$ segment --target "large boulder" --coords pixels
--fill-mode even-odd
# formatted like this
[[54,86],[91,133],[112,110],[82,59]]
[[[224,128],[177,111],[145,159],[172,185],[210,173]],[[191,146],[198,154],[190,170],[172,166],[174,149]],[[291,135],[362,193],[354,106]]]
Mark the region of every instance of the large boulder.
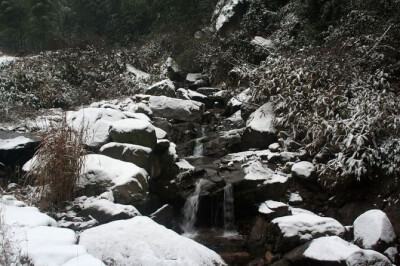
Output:
[[0,162],[5,166],[11,166],[22,165],[32,158],[34,154],[36,149],[40,143],[40,138],[31,134],[24,134],[12,132],[8,132],[0,131]]
[[128,220],[117,221],[95,227],[84,231],[80,236],[79,243],[87,247],[89,253],[98,258],[103,260],[108,265],[141,265],[226,265],[219,255],[213,251],[201,245],[190,239],[183,237],[146,217],[138,216]]
[[188,73],[186,77],[185,84],[190,88],[196,89],[200,87],[203,87],[209,85],[209,81],[207,76],[202,74],[203,73]]
[[354,266],[364,265],[383,266],[391,266],[392,264],[388,258],[378,252],[370,250],[364,250],[336,236],[327,236],[316,239],[293,250],[284,256],[285,259],[296,265],[314,265],[339,266],[343,265]]
[[242,19],[246,9],[247,4],[247,0],[219,0],[215,9],[213,17],[213,21],[215,24],[215,31],[221,35],[224,35],[237,29]]
[[175,97],[175,86],[171,80],[167,79],[159,82],[145,89],[145,94],[159,96]]
[[275,252],[281,252],[288,251],[296,247],[313,239],[323,236],[343,236],[345,232],[345,227],[333,218],[323,217],[314,214],[302,213],[295,213],[297,214],[277,218],[271,221],[273,225],[269,230],[272,237],[270,240],[275,246]]
[[132,163],[144,169],[151,175],[152,173],[152,164],[153,158],[151,149],[147,147],[131,144],[111,142],[101,147],[100,152],[102,154],[110,157],[116,159]]
[[170,57],[168,57],[165,63],[165,69],[166,73],[165,73],[170,80],[180,82],[185,80],[185,76],[183,72],[175,60]]
[[258,108],[253,114],[252,113],[247,121],[246,128],[242,136],[242,146],[245,148],[253,148],[266,149],[272,143],[276,142],[277,138],[276,134],[276,130],[274,126],[274,115],[272,103],[267,103]]
[[204,111],[204,104],[195,101],[189,100],[183,100],[165,97],[166,96],[151,96],[149,100],[149,106],[155,116],[163,117],[169,119],[173,119],[177,120],[190,122],[201,121]]
[[125,162],[111,158],[107,156],[91,154],[84,156],[84,164],[81,173],[81,178],[79,179],[78,186],[83,194],[89,196],[97,196],[103,193],[111,190],[113,193],[114,199],[116,203],[125,204],[144,204],[148,198],[148,175],[145,170],[131,163]]
[[111,124],[110,130],[110,134],[111,138],[114,142],[134,144],[144,146],[149,148],[154,149],[157,143],[157,139],[155,129],[151,123],[147,121],[135,119],[126,119],[124,120],[115,122]]
[[387,248],[393,244],[396,238],[392,225],[389,219],[385,213],[380,210],[370,210],[366,212],[361,215],[355,220],[353,225],[354,229],[354,240],[356,244],[363,248],[370,249],[374,249],[382,252]]
[[67,112],[67,122],[70,127],[79,132],[83,131],[84,135],[83,137],[85,144],[91,147],[95,148],[99,148],[110,140],[109,129],[112,123],[126,118],[126,115],[119,111],[114,109],[108,108],[84,108],[74,112]]

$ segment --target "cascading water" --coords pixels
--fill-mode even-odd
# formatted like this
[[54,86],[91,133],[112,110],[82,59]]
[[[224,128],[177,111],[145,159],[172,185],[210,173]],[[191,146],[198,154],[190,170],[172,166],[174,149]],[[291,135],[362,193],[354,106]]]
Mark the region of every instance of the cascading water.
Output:
[[224,188],[224,200],[223,204],[224,216],[224,235],[229,235],[234,234],[236,233],[234,223],[234,202],[233,187],[231,184],[227,184]]
[[193,156],[198,157],[199,157],[203,156],[204,146],[202,142],[202,140],[205,135],[205,129],[203,126],[201,129],[201,133],[200,137],[196,139],[195,146],[193,152]]
[[201,192],[201,188],[205,181],[204,179],[199,179],[196,183],[195,189],[193,193],[189,195],[187,199],[183,208],[183,213],[184,217],[182,227],[184,234],[189,236],[193,236],[197,233],[194,226],[196,222],[197,217],[197,213],[199,205],[199,197]]

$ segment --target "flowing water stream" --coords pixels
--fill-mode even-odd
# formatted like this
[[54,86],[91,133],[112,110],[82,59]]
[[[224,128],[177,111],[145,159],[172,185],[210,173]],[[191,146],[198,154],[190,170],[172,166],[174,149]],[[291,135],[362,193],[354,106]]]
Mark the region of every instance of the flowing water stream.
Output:
[[193,152],[193,156],[196,157],[202,157],[203,155],[204,149],[204,145],[202,141],[205,135],[205,129],[206,128],[202,127],[200,133],[201,131],[200,137],[196,139],[195,146]]
[[182,229],[184,233],[184,235],[189,236],[195,236],[196,234],[196,230],[194,225],[195,225],[197,217],[197,213],[199,205],[199,199],[201,191],[201,188],[205,181],[204,179],[199,179],[196,183],[194,192],[191,193],[187,199],[183,208],[183,218]]
[[224,218],[224,235],[228,236],[236,233],[234,222],[235,221],[234,216],[234,200],[233,187],[231,184],[227,184],[224,188],[224,200],[223,204]]

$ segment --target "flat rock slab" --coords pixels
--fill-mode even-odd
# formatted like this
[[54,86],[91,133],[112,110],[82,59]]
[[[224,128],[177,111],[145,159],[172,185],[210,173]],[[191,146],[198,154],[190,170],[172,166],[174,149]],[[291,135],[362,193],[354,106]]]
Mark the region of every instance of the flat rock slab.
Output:
[[34,154],[36,149],[39,145],[41,141],[40,137],[37,136],[31,133],[19,133],[8,131],[0,131],[0,162],[7,166],[11,166],[22,165],[32,158]]

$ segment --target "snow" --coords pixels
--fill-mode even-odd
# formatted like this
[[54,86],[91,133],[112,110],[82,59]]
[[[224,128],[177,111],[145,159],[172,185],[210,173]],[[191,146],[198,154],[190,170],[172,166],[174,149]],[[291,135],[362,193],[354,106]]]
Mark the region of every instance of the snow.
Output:
[[204,108],[204,104],[196,101],[188,100],[184,100],[166,97],[164,96],[151,96],[149,100],[149,107],[157,117],[158,116],[170,119],[175,119],[190,122],[201,119],[203,114]]
[[124,111],[123,114],[128,118],[132,118],[141,120],[151,122],[151,120],[146,114],[140,113],[133,113],[128,111]]
[[295,163],[292,167],[292,169],[291,169],[294,174],[300,177],[307,178],[309,178],[315,171],[315,166],[310,162],[306,161],[302,161],[302,162]]
[[215,28],[217,32],[228,22],[230,21],[230,20],[235,14],[234,10],[235,8],[238,4],[243,2],[243,0],[229,0],[226,5],[221,8],[219,12],[219,16],[218,16],[216,21]]
[[293,215],[304,214],[313,215],[317,215],[312,212],[311,211],[300,208],[297,208],[291,207],[289,208],[292,214]]
[[155,126],[155,130],[157,138],[158,139],[165,139],[167,136],[167,132],[160,128],[156,127]]
[[284,207],[288,207],[288,205],[284,203],[271,200],[269,200],[262,203],[260,205],[258,211],[261,213],[266,214],[270,214],[274,212],[275,212],[276,209]]
[[[20,259],[25,258],[31,262],[34,266],[50,266],[61,265],[77,257],[84,255],[87,260],[94,259],[91,255],[87,254],[86,248],[80,245],[76,245],[77,238],[73,230],[68,229],[58,228],[55,220],[33,207],[25,207],[27,204],[20,204],[18,200],[11,196],[4,196],[0,198],[0,208],[2,220],[2,237],[6,237],[8,242],[7,251],[7,255],[18,263]],[[15,207],[20,205],[23,207]]]
[[188,73],[186,79],[186,81],[190,83],[194,83],[198,80],[202,78],[202,74],[200,73]]
[[289,202],[293,203],[302,202],[303,200],[299,193],[297,192],[295,193],[291,193],[289,198]]
[[393,247],[390,247],[385,250],[383,254],[385,255],[393,262],[395,261],[396,257],[398,254],[397,248]]
[[391,266],[392,266],[392,264],[390,260],[386,257],[380,253],[372,250],[362,250],[362,249],[359,251],[354,253],[346,259],[346,261],[347,265],[351,266],[368,265]]
[[336,236],[329,237],[323,237],[313,240],[310,245],[304,253],[304,256],[310,258],[318,260],[327,261],[336,261],[345,260],[351,255],[355,252],[359,252],[360,248]]
[[[370,210],[364,213],[357,218],[354,222],[354,239],[356,243],[360,243],[361,247],[371,249],[378,244],[378,242],[392,243],[396,237],[393,228],[389,219],[385,213],[380,210]],[[373,228],[373,230],[370,229]]]
[[150,79],[151,75],[136,68],[129,64],[127,64],[127,70],[128,72],[133,74],[137,79],[148,80]]
[[319,235],[341,235],[345,232],[345,228],[339,222],[332,218],[322,217],[315,215],[303,213],[294,215],[281,217],[272,220],[272,223],[276,224],[280,229],[284,236],[289,238],[291,237],[298,236],[302,240],[310,240]]
[[260,36],[256,36],[251,42],[251,44],[262,47],[267,49],[274,48],[274,45],[272,41],[268,39],[266,39]]
[[179,168],[180,170],[189,171],[194,171],[195,169],[195,167],[191,165],[188,161],[184,159],[180,159],[176,164]]
[[93,257],[93,256],[88,254],[84,254],[76,257],[63,264],[62,266],[105,266],[105,265],[102,261],[98,259]]
[[67,123],[75,130],[79,131],[84,130],[84,140],[87,145],[93,147],[97,147],[102,145],[106,143],[109,139],[109,129],[112,122],[118,121],[127,118],[122,112],[113,109],[105,108],[84,108],[74,112],[67,112]]
[[33,142],[33,140],[29,138],[23,136],[19,136],[11,139],[0,139],[0,150],[9,150],[16,149],[22,147],[27,144],[31,142]]
[[131,163],[125,162],[108,157],[103,155],[94,154],[84,155],[84,164],[82,168],[82,177],[79,181],[79,185],[83,187],[87,185],[95,184],[101,182],[108,182],[112,183],[112,187],[120,186],[129,183],[134,182],[142,189],[147,189],[147,172],[143,169]]
[[153,125],[149,122],[148,121],[130,118],[122,120],[120,120],[112,123],[111,125],[111,129],[119,133],[128,133],[134,131],[145,131],[150,133],[155,131],[155,129]]
[[79,203],[78,203],[83,210],[86,209],[94,209],[106,214],[109,216],[116,216],[119,214],[123,213],[131,217],[141,215],[137,209],[134,206],[128,205],[117,204],[110,201],[106,199],[91,198],[81,197],[81,199],[77,199]]
[[199,244],[192,240],[179,235],[173,231],[168,229],[156,223],[149,218],[140,216],[127,220],[117,221],[102,225],[81,232],[79,244],[88,247],[88,251],[96,257],[103,260],[106,264],[119,265],[205,265],[225,265],[220,256],[213,251]]
[[16,58],[17,57],[7,56],[0,56],[0,68],[2,65],[6,65],[6,64],[11,62],[15,60]]
[[243,166],[245,174],[245,175],[244,179],[249,180],[265,180],[263,184],[271,184],[279,182],[279,183],[283,183],[287,182],[288,178],[288,177],[282,175],[276,174],[270,169],[259,161],[252,161],[245,165]]
[[262,150],[260,151],[246,151],[242,152],[234,153],[229,154],[222,158],[223,161],[228,162],[226,161],[237,162],[243,162],[247,161],[251,159],[265,157],[269,157],[272,153],[268,150]]
[[250,116],[247,122],[247,128],[260,132],[274,132],[276,131],[274,125],[273,126],[274,120],[273,104],[270,101],[259,108],[252,114]]

